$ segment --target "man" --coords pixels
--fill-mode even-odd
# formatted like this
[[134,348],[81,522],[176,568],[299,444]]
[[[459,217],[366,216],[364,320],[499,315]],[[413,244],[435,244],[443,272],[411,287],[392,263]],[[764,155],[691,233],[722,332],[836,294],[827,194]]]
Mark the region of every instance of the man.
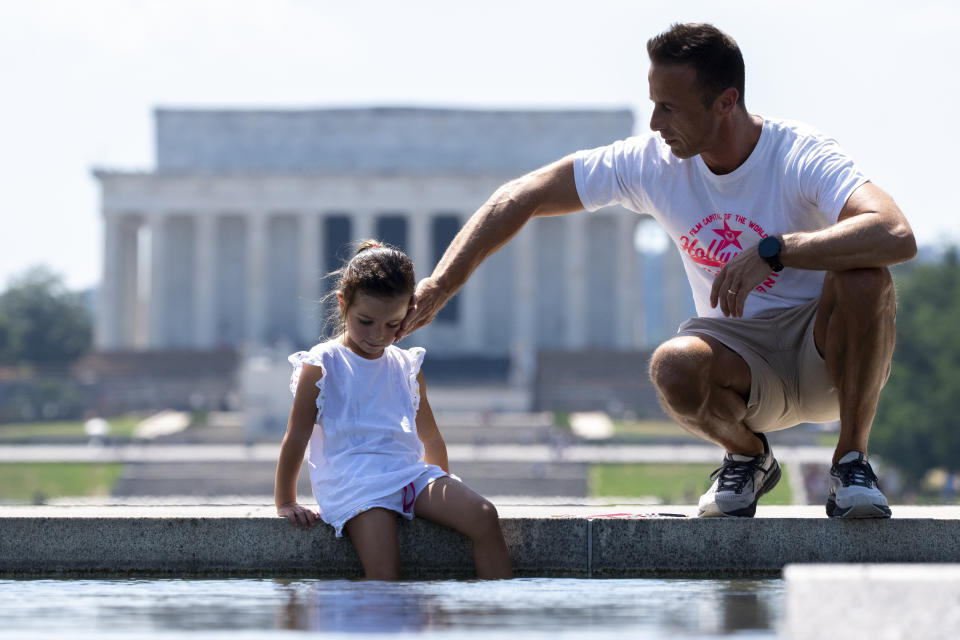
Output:
[[744,104],[744,61],[734,40],[709,24],[679,24],[648,41],[651,133],[572,155],[504,185],[472,216],[450,245],[431,276],[421,281],[400,335],[405,335],[428,323],[482,261],[510,239],[533,216],[559,215],[616,204],[656,218],[680,249],[699,315],[683,324],[676,335],[654,351],[649,371],[665,411],[688,431],[727,450],[713,484],[698,504],[700,516],[754,516],[758,499],[774,487],[781,474],[764,433],[802,423],[840,420],[841,432],[833,460],[827,512],[830,517],[889,517],[890,509],[867,458],[867,442],[881,389],[889,373],[895,338],[895,294],[887,266],[913,258],[917,248],[908,222],[890,197],[866,178],[835,141],[804,125],[750,115]]

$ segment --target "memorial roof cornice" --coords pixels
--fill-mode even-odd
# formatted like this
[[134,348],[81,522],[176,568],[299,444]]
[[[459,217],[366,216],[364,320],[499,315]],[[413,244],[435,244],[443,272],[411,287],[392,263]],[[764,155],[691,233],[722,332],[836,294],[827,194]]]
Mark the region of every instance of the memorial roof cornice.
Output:
[[99,178],[122,177],[172,179],[195,179],[199,178],[224,179],[259,179],[266,178],[289,179],[359,179],[382,178],[413,179],[471,179],[493,177],[515,177],[515,172],[471,171],[467,170],[449,171],[398,172],[348,171],[339,172],[311,171],[294,172],[239,170],[235,171],[183,170],[138,170],[105,168],[95,167],[91,172],[94,177]]

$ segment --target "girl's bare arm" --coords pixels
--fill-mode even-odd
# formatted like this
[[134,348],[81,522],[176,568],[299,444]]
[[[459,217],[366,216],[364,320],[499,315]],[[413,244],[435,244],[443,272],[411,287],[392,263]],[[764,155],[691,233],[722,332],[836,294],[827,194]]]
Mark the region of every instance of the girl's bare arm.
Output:
[[427,398],[425,380],[421,371],[417,378],[420,391],[420,401],[416,421],[418,435],[425,448],[425,462],[442,467],[446,472],[450,472],[446,447]]
[[277,466],[275,482],[275,502],[279,515],[288,519],[297,526],[311,527],[317,517],[316,513],[297,503],[297,482],[308,442],[312,434],[317,412],[316,401],[319,390],[316,385],[322,376],[322,367],[304,364],[299,380],[285,435],[281,447]]

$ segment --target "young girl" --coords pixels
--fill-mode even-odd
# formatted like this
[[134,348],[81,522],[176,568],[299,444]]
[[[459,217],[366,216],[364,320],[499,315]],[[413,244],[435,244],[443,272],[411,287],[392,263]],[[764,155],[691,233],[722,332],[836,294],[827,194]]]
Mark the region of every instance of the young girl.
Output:
[[[338,538],[345,527],[356,549],[367,579],[397,579],[401,573],[395,513],[409,519],[414,515],[457,530],[471,539],[478,578],[510,578],[511,566],[495,506],[450,475],[445,444],[428,403],[421,366],[425,351],[421,348],[401,349],[392,344],[409,306],[415,285],[413,262],[399,250],[368,239],[336,275],[339,324],[335,338],[289,356],[294,368],[291,384],[294,400],[279,458],[274,489],[278,514],[299,527],[311,527],[318,516],[334,527]],[[311,483],[320,515],[296,502],[296,482],[308,443]]]

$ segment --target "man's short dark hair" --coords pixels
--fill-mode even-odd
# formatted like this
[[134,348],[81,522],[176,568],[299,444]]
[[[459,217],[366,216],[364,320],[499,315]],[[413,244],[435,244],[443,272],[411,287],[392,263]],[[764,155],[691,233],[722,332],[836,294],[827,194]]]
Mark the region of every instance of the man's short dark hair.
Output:
[[703,92],[702,100],[705,107],[710,107],[718,95],[731,86],[739,92],[738,104],[745,109],[744,97],[745,69],[741,52],[734,39],[712,25],[703,23],[673,24],[670,29],[650,39],[646,45],[651,62],[658,64],[690,64],[696,71],[698,82]]

